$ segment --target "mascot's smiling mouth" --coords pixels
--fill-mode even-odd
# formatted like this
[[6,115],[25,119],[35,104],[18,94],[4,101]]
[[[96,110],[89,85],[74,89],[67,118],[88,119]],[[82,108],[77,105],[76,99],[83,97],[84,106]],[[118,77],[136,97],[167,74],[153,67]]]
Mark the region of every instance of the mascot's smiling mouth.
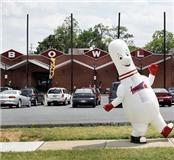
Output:
[[131,66],[130,65],[129,63],[128,65],[124,65],[127,67]]

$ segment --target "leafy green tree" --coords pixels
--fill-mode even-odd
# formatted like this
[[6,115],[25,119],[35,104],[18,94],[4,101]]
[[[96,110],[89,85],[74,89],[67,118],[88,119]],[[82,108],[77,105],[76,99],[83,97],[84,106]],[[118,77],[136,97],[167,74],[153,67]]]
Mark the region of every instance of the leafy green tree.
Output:
[[[108,49],[108,45],[112,40],[117,38],[117,28],[118,27],[114,28],[115,27],[109,28],[109,26],[104,26],[104,25],[100,23],[89,29],[82,32],[81,33],[78,38],[78,45],[76,45],[80,48],[85,47],[83,48],[94,46],[96,47],[107,51]],[[123,27],[123,25],[120,29],[120,38],[126,41],[129,45],[134,46],[133,41],[133,35],[128,33],[126,27]]]
[[[164,48],[163,44],[164,40],[163,34],[163,30],[159,31],[155,31],[155,32],[152,37],[152,41],[151,41],[145,45],[144,49],[145,47],[145,49],[150,51],[154,53],[162,54],[164,52]],[[168,53],[170,49],[174,48],[174,34],[170,32],[166,31],[166,53]]]
[[[122,39],[129,45],[133,45],[133,37],[134,39],[133,34],[128,33],[128,29],[125,27],[124,26],[120,26],[120,39]],[[107,42],[110,43],[112,40],[117,39],[118,33],[118,27],[113,27],[109,29],[108,34],[108,38]]]
[[[36,53],[37,54],[46,50],[46,49],[53,48],[57,49],[58,50],[62,51],[66,53],[68,53],[68,50],[71,46],[71,17],[66,17],[63,24],[62,25],[57,27],[58,28],[54,30],[54,35],[50,35],[41,42],[38,42],[39,44],[37,48],[35,49],[37,50]],[[73,20],[73,33],[74,45],[75,47],[77,45],[76,41],[77,37],[80,32],[80,27],[79,29],[78,23],[74,18]]]
[[39,53],[44,51],[50,48],[58,48],[54,45],[56,45],[55,41],[56,42],[55,36],[53,35],[49,35],[49,36],[45,38],[42,42],[38,42],[39,44],[37,48],[36,47],[36,51],[35,54],[39,54]]
[[[94,47],[102,49],[107,51],[108,47],[108,45],[112,40],[117,38],[117,28],[118,27],[114,28],[115,27],[109,28],[109,26],[104,26],[104,25],[100,23],[96,25],[95,26],[83,31],[79,28],[78,22],[74,19],[73,20],[73,47],[76,48],[87,48]],[[66,18],[61,26],[59,26],[54,30],[54,34],[47,37],[41,42],[39,42],[39,44],[37,48],[37,54],[46,50],[50,48],[54,48],[58,50],[65,52],[63,53],[68,53],[68,50],[71,46],[71,17],[66,17]],[[127,43],[128,41],[130,45],[133,46],[133,39],[132,41],[133,35],[129,34],[127,28],[122,26],[120,29],[120,38],[126,40]]]
[[93,38],[93,32],[91,27],[90,29],[86,30],[85,30],[79,34],[78,38],[77,39],[77,47],[80,48],[88,48],[92,46],[93,44],[92,40]]
[[95,26],[90,28],[87,30],[82,31],[79,35],[77,41],[77,47],[80,48],[84,48],[95,47],[105,50],[107,49],[107,47],[105,43],[105,37],[106,33],[108,30],[108,26],[104,26],[104,25],[100,23],[100,24],[95,25]]
[[130,45],[128,46],[130,51],[131,52],[135,50],[139,48],[134,45]]

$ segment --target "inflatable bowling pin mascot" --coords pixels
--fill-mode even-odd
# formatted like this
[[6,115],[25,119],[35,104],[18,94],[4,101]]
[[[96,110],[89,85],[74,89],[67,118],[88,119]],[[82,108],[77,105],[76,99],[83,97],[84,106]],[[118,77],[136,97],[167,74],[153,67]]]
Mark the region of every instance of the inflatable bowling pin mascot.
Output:
[[131,57],[130,52],[127,45],[123,40],[118,39],[113,41],[109,45],[109,53],[116,67],[119,74],[120,85],[118,86],[117,93],[117,98],[113,100],[110,104],[106,104],[103,108],[108,111],[122,103],[125,113],[132,126],[131,141],[133,143],[146,143],[146,139],[144,136],[148,126],[148,123],[151,123],[156,129],[160,133],[166,138],[173,129],[173,123],[166,124],[160,113],[159,108],[159,104],[155,94],[151,87],[158,69],[157,65],[153,64],[148,68],[150,73],[148,77],[139,74],[135,66]]

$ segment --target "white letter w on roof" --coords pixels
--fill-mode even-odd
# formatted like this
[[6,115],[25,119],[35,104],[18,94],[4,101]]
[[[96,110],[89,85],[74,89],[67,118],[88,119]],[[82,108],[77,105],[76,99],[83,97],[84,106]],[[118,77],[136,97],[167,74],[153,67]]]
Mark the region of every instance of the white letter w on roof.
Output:
[[101,51],[92,51],[93,56],[94,58],[97,57],[97,58],[101,56],[100,55]]

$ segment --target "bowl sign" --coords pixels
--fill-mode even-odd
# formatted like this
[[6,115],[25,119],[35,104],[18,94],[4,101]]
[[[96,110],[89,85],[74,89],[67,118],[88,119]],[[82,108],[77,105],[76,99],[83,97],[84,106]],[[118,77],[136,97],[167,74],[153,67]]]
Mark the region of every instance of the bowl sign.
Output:
[[63,55],[63,53],[59,51],[53,49],[49,49],[51,50],[48,50],[42,53],[41,55],[42,55],[49,58],[55,58],[61,55]]
[[99,51],[95,50],[97,51],[92,51],[92,54],[94,58],[99,58],[101,53],[101,51]]
[[5,51],[7,52],[2,53],[2,57],[3,56],[11,60],[13,60],[23,55],[22,53],[16,51],[11,49],[12,50]]
[[48,55],[50,58],[54,58],[56,56],[56,52],[54,51],[50,51],[49,50]]

